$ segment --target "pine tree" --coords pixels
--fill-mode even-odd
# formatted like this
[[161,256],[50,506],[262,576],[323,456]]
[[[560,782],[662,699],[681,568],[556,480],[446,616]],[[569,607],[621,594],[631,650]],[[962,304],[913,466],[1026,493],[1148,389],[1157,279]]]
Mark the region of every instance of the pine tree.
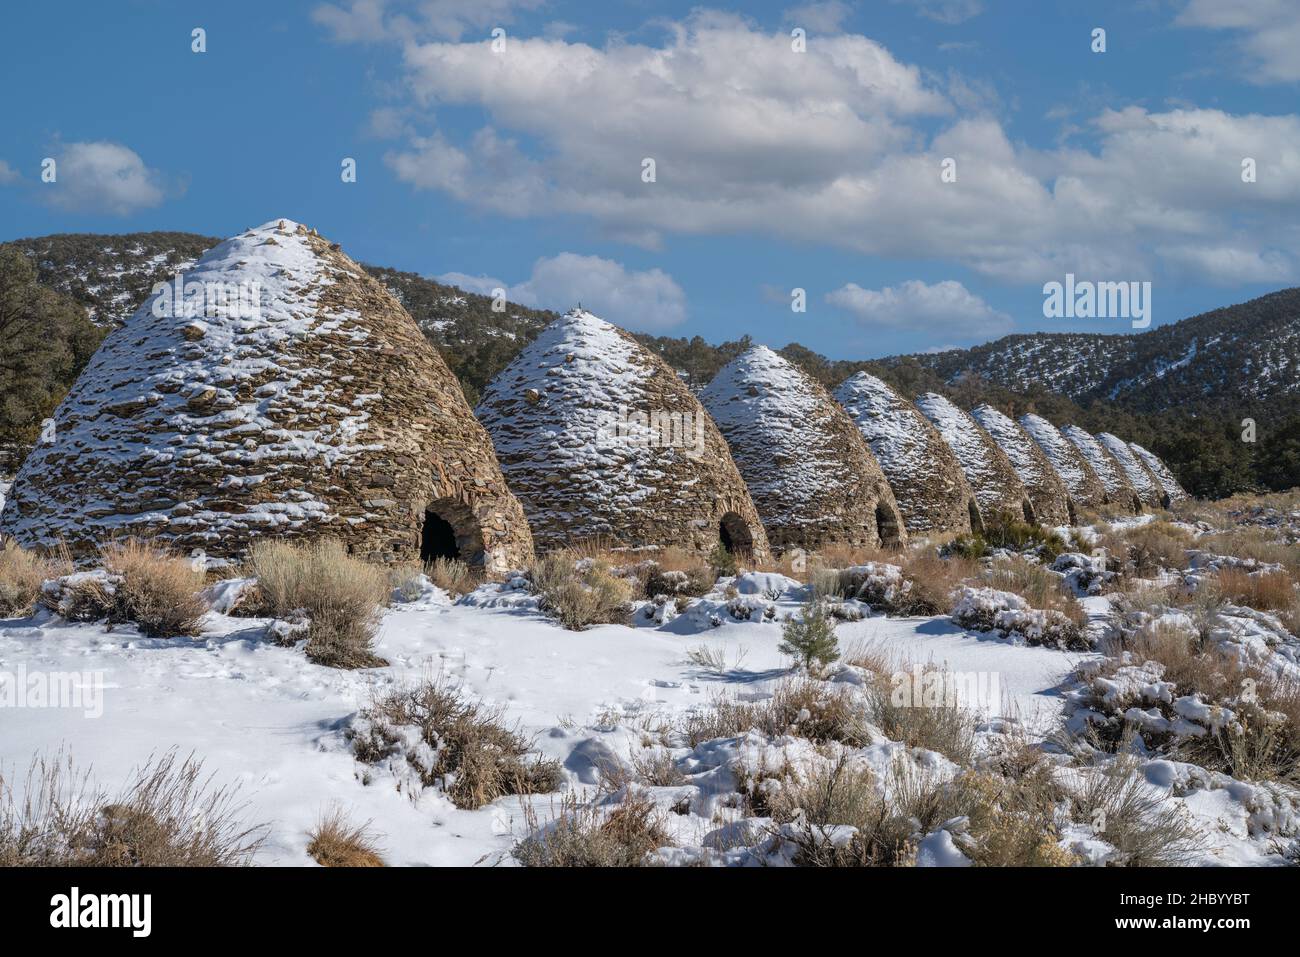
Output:
[[790,617],[783,623],[783,639],[778,649],[781,653],[790,655],[809,672],[813,672],[815,663],[819,670],[839,658],[838,643],[833,626],[823,601],[819,600],[803,605],[800,617]]

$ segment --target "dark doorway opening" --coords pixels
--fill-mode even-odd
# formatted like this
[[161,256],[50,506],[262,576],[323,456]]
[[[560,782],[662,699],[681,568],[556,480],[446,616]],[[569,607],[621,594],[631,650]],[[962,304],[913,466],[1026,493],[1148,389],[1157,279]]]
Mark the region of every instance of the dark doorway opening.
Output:
[[884,502],[878,502],[875,507],[875,516],[878,536],[882,547],[898,547],[901,543],[900,523],[897,513]]
[[1069,524],[1072,526],[1078,526],[1078,518],[1075,501],[1071,498],[1067,497],[1066,502]]
[[752,534],[742,518],[734,512],[728,512],[722,516],[719,525],[719,541],[727,552],[734,555],[744,555],[752,552],[753,544]]
[[970,523],[972,532],[977,534],[983,532],[983,526],[981,514],[975,499],[968,500],[968,510]]
[[1038,525],[1034,509],[1029,499],[1024,499],[1022,502],[1022,511],[1025,522],[1032,525]]
[[430,562],[439,558],[452,559],[460,557],[455,531],[451,523],[430,509],[426,513],[422,530],[420,556],[422,562]]

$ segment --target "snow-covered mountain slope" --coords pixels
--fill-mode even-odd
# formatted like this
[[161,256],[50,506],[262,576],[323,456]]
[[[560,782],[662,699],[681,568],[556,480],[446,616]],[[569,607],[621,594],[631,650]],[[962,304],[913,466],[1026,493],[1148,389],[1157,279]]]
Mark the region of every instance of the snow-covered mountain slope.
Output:
[[766,346],[755,346],[724,367],[699,397],[725,437],[775,548],[797,547],[812,551],[834,544],[862,547],[899,543],[906,538],[891,489],[855,424],[820,384]]
[[964,532],[972,530],[972,509],[977,510],[973,493],[954,454],[934,427],[917,409],[881,380],[865,372],[859,372],[842,383],[835,394],[869,444],[893,491],[909,532],[951,531]]
[[1172,409],[1188,405],[1233,406],[1244,400],[1264,401],[1273,398],[1300,396],[1300,288],[1292,288],[1138,333],[1119,334],[1055,333],[1015,334],[978,347],[910,357],[952,382],[967,372],[1018,391],[1037,385],[1077,400],[1107,398],[1145,412]]

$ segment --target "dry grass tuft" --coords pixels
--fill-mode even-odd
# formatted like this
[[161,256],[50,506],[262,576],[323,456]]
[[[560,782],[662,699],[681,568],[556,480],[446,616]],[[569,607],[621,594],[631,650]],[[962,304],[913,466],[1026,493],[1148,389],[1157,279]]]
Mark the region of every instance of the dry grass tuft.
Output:
[[742,702],[729,698],[718,698],[709,709],[688,716],[682,729],[691,747],[715,738],[733,737],[754,730],[770,736],[793,735],[818,742],[838,741],[855,746],[864,746],[871,741],[861,704],[848,689],[807,678],[787,678],[775,687],[772,697],[761,702]]
[[[350,733],[354,755],[363,762],[374,763],[402,754],[425,786],[440,786],[457,807],[471,809],[480,807],[504,795],[542,793],[556,790],[563,781],[557,761],[528,761],[533,745],[516,730],[503,725],[501,711],[466,699],[459,691],[440,680],[427,680],[415,687],[390,691],[361,711],[361,721]],[[404,729],[415,729],[429,753],[406,751]]]
[[672,842],[664,826],[662,814],[645,794],[629,790],[623,800],[606,813],[600,805],[580,805],[574,796],[568,795],[563,800],[559,814],[548,825],[540,825],[531,806],[525,808],[525,822],[531,834],[514,847],[513,855],[526,867],[633,867],[642,865],[647,855],[661,847],[671,846]]
[[71,572],[71,562],[48,558],[22,548],[12,538],[0,538],[0,618],[24,617],[32,613],[38,603],[43,582],[49,578],[54,578]]
[[629,579],[616,576],[604,562],[588,559],[575,561],[572,553],[557,550],[534,562],[529,572],[532,591],[539,596],[541,610],[555,619],[566,629],[580,631],[594,624],[610,623],[627,624],[630,615],[633,585]]
[[306,654],[310,660],[326,666],[344,668],[376,667],[387,663],[372,652],[380,608],[387,603],[391,591],[387,571],[349,556],[341,543],[326,539],[298,545],[272,540],[256,541],[249,550],[244,574],[256,578],[263,603],[262,614],[283,619],[308,619]]
[[75,771],[70,759],[58,758],[34,760],[27,773],[21,803],[10,784],[0,775],[0,867],[47,866],[98,867],[211,867],[249,864],[264,838],[264,827],[244,827],[238,819],[244,807],[234,804],[235,790],[211,787],[211,778],[202,776],[202,765],[191,756],[179,762],[174,751],[147,763],[118,797],[112,799],[90,785],[89,776]]
[[1063,578],[1042,567],[1017,556],[1008,559],[996,560],[984,571],[982,577],[993,588],[1014,593],[1025,599],[1034,609],[1059,611],[1078,628],[1083,628],[1087,622],[1086,612],[1065,584]]
[[323,867],[385,867],[374,836],[369,829],[369,824],[352,825],[341,807],[335,807],[324,813],[315,828],[310,832],[307,852]]
[[455,598],[468,593],[482,583],[482,573],[480,569],[471,568],[465,561],[440,557],[424,565],[424,572],[432,583]]
[[1120,861],[1113,862],[1132,867],[1186,865],[1203,844],[1199,833],[1176,806],[1169,805],[1161,794],[1153,793],[1142,774],[1141,760],[1122,754],[1110,766],[1097,769],[1081,792],[1073,797],[1071,810],[1073,819],[1097,827],[1101,837],[1119,851]]
[[124,542],[113,542],[101,548],[101,559],[106,572],[121,579],[116,584],[113,620],[134,621],[143,633],[155,637],[196,636],[201,633],[201,622],[208,609],[208,604],[200,594],[206,584],[206,575],[188,559],[137,539],[131,539]]

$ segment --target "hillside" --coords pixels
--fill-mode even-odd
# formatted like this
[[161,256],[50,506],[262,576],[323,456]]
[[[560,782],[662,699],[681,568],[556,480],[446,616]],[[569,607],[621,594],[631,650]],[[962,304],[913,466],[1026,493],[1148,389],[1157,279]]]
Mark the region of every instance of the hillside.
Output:
[[[778,351],[831,389],[861,370],[875,375],[909,398],[929,391],[945,395],[965,410],[986,402],[1013,415],[1035,412],[1058,424],[1072,422],[1092,431],[1113,431],[1154,451],[1173,466],[1181,482],[1195,494],[1215,496],[1251,488],[1290,488],[1300,475],[1300,289],[1288,289],[1137,334],[1043,333],[1010,336],[969,349],[868,360],[831,360],[793,342]],[[152,285],[184,269],[217,240],[192,233],[152,232],[120,235],[61,234],[0,244],[23,252],[36,266],[38,281],[84,307],[91,321],[103,329],[123,320],[146,298]],[[362,264],[400,299],[455,373],[471,405],[477,403],[486,385],[557,314],[512,303],[495,313],[491,299],[408,272]],[[714,345],[697,336],[689,339],[636,334],[636,338],[672,366],[692,390],[701,391],[723,366],[755,344],[749,337]],[[1257,419],[1258,439],[1253,445],[1240,441],[1242,418]]]
[[1264,402],[1300,396],[1300,288],[1291,288],[1130,336],[1075,333],[1012,335],[975,348],[909,357],[951,384],[966,373],[1021,391],[1035,385],[1050,387],[1075,400],[1106,399],[1139,411],[1160,411],[1191,406],[1207,409],[1234,407],[1244,402]]

